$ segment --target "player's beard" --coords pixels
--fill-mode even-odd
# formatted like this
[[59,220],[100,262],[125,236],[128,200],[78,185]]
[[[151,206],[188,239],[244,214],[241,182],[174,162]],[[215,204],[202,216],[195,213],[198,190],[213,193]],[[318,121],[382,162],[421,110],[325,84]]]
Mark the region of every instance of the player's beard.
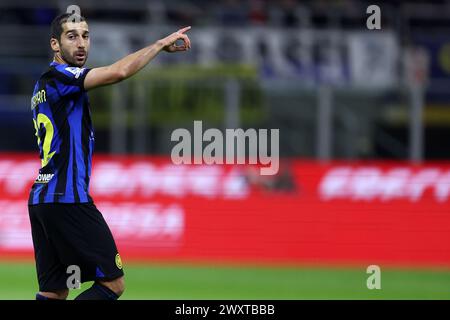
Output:
[[[71,53],[63,48],[61,48],[60,53],[62,58],[65,62],[71,66],[80,67],[82,67],[86,62],[88,54],[87,50],[77,50],[72,53]],[[78,59],[77,54],[81,51],[85,52],[84,53],[84,58],[82,59]]]

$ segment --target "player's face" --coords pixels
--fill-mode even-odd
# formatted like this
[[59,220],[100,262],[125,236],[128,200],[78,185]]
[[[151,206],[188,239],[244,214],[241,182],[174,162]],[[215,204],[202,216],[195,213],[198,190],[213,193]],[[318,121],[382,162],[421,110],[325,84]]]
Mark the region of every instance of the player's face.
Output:
[[88,27],[87,22],[83,21],[78,23],[74,22],[68,22],[63,24],[63,31],[61,37],[60,44],[59,48],[61,57],[66,63],[70,65],[79,67],[83,66],[86,62],[88,55],[90,44],[90,40]]

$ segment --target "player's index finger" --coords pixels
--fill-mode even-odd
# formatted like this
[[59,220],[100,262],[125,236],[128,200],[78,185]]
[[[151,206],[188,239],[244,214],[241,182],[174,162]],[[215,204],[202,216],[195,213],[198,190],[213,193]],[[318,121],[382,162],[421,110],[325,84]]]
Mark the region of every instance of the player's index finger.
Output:
[[191,26],[188,26],[183,28],[178,31],[179,33],[183,33],[189,30],[190,28],[191,30]]

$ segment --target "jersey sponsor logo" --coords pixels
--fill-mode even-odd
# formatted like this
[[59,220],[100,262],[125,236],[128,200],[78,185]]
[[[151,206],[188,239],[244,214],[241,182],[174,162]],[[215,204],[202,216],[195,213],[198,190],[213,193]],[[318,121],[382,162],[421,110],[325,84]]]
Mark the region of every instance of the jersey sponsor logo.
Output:
[[35,183],[44,183],[44,184],[49,182],[51,180],[54,175],[55,174],[39,174],[36,180],[35,179]]
[[70,72],[70,73],[74,74],[76,79],[78,79],[80,75],[84,72],[85,68],[71,67],[66,67],[65,70]]
[[46,91],[42,89],[43,90],[39,90],[35,95],[34,94],[31,100],[31,110],[32,110],[39,104],[46,102]]
[[118,269],[122,269],[123,265],[122,266],[122,261],[119,253],[118,252],[115,258],[115,262]]

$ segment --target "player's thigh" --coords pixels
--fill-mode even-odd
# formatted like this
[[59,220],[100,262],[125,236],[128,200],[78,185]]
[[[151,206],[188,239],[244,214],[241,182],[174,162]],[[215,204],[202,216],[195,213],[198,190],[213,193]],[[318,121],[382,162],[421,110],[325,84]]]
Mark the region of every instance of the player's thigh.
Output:
[[54,238],[57,238],[59,243],[58,247],[59,255],[64,264],[73,265],[78,265],[81,270],[81,276],[82,282],[94,280],[110,281],[123,276],[122,263],[112,234],[107,224],[102,215],[94,205],[90,203],[85,204],[67,205],[64,206],[63,213],[58,222],[58,228],[54,227],[55,233]]
[[34,251],[35,253],[36,267],[39,286],[39,291],[44,292],[60,292],[67,289],[67,275],[65,265],[62,264],[60,260],[56,249],[47,232],[47,227],[45,224],[45,219],[41,219],[52,209],[47,205],[37,205],[29,206],[29,213]]

